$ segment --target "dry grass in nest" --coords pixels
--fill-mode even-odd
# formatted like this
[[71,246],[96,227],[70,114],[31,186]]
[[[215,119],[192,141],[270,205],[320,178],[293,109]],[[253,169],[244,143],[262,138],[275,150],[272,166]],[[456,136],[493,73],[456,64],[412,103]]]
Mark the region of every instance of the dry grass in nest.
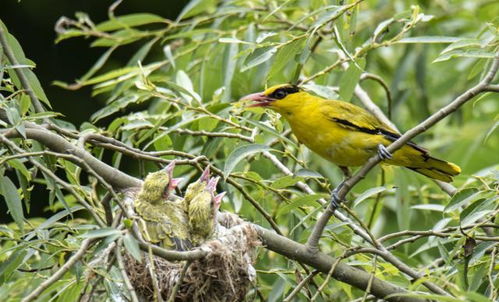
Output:
[[[222,301],[226,302],[235,301],[244,301],[247,293],[256,277],[254,269],[252,265],[255,257],[255,248],[260,245],[256,232],[249,224],[245,224],[237,216],[223,213],[221,220],[222,229],[217,239],[203,243],[202,248],[208,250],[209,254],[204,258],[191,262],[176,293],[175,301]],[[147,257],[140,263],[132,257],[127,255],[127,272],[134,288],[140,296],[149,301],[154,299],[154,287],[150,272],[150,259],[153,260],[158,289],[165,301],[169,298],[186,263],[180,262],[171,262],[157,256]]]

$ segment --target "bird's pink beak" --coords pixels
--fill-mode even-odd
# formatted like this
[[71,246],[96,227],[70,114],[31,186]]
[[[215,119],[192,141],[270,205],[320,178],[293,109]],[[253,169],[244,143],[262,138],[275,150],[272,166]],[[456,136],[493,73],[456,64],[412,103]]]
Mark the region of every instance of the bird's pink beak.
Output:
[[270,103],[276,100],[267,96],[262,93],[254,93],[243,97],[239,100],[250,100],[256,102],[253,104],[249,105],[249,107],[265,107],[270,105]]
[[175,161],[173,161],[165,167],[164,169],[169,175],[171,179],[173,175],[173,171],[175,167]]
[[213,193],[216,189],[216,187],[220,178],[220,177],[216,176],[218,177],[211,178],[208,182],[207,187],[206,185],[206,190],[211,193]]
[[226,193],[227,192],[223,192],[221,193],[216,195],[213,199],[214,208],[217,210],[220,208],[221,202]]
[[209,166],[206,166],[206,167],[202,173],[202,174],[199,179],[200,182],[208,182],[210,177],[210,170]]
[[169,191],[173,191],[178,185],[182,180],[182,178],[172,178],[169,183],[168,185],[168,189]]

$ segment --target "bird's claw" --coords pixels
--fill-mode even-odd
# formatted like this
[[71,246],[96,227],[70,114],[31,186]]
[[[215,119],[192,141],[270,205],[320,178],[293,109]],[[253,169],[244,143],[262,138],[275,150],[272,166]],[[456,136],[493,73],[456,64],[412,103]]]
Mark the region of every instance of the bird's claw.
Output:
[[392,154],[388,151],[384,145],[380,144],[378,146],[378,150],[377,150],[379,157],[383,160],[388,160],[392,158]]
[[331,203],[330,205],[332,210],[334,211],[340,207],[342,201],[341,200],[338,195],[338,193],[336,189],[334,190],[333,191],[331,197]]

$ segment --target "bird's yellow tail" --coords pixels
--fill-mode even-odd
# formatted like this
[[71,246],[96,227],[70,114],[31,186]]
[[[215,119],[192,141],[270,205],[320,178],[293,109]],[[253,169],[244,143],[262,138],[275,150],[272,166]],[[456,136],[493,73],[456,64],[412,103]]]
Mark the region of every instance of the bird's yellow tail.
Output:
[[421,165],[421,167],[408,167],[408,168],[428,177],[434,179],[446,182],[450,182],[453,180],[452,177],[458,175],[461,171],[460,167],[452,163],[448,162],[428,156],[424,161],[424,164]]

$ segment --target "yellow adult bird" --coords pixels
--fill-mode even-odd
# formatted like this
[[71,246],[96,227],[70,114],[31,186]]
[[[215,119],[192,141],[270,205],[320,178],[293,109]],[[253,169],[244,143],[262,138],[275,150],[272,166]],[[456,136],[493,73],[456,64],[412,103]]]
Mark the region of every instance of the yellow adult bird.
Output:
[[336,164],[345,171],[348,167],[362,165],[377,152],[386,164],[403,166],[431,178],[446,182],[451,182],[453,177],[460,173],[461,169],[455,164],[431,157],[425,149],[411,142],[391,154],[384,148],[400,137],[399,133],[362,108],[347,102],[336,100],[328,100],[310,94],[297,86],[288,84],[284,84],[271,87],[261,93],[255,93],[242,98],[242,100],[251,100],[256,102],[250,106],[266,107],[278,112],[288,121],[294,134],[300,142],[322,157]]

